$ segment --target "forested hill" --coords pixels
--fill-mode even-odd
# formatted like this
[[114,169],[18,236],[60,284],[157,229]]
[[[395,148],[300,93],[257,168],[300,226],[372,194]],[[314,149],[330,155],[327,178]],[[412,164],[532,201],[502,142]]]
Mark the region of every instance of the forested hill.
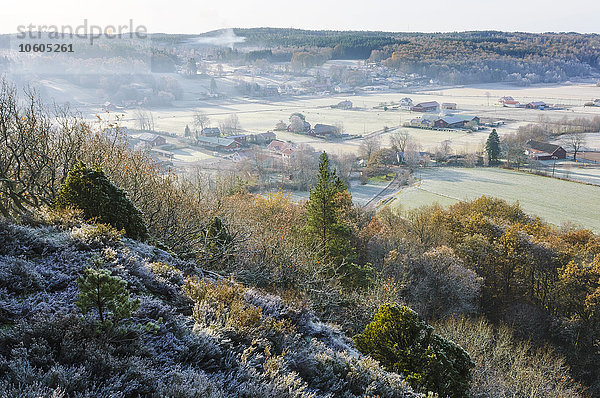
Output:
[[[232,29],[234,36],[246,39],[236,44],[236,48],[264,48],[269,50],[267,60],[293,60],[294,53],[307,52],[318,54],[320,59],[366,59],[405,73],[416,73],[451,84],[462,84],[492,82],[508,82],[525,85],[535,83],[556,83],[579,77],[590,77],[600,73],[600,36],[596,34],[562,33],[533,33],[490,31],[480,31],[437,33],[411,33],[399,32],[306,30],[275,28]],[[214,31],[201,35],[207,37],[223,35],[225,31]]]

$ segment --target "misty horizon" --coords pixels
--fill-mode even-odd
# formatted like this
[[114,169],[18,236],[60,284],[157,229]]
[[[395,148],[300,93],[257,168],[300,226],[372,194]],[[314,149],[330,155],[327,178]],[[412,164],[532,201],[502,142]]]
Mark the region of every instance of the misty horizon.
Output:
[[534,1],[525,3],[514,0],[493,4],[468,0],[458,0],[451,3],[435,1],[424,4],[409,3],[401,4],[380,0],[366,3],[351,0],[342,7],[333,2],[310,0],[301,4],[289,3],[283,4],[271,0],[249,3],[233,0],[210,3],[190,4],[180,0],[175,0],[167,3],[156,1],[145,2],[135,1],[124,3],[111,0],[98,4],[73,4],[64,0],[50,3],[14,5],[0,14],[0,34],[15,33],[18,25],[79,25],[85,18],[95,25],[119,25],[133,18],[136,23],[146,26],[149,33],[186,34],[199,34],[221,29],[267,27],[303,29],[310,30],[367,31],[431,33],[438,32],[493,31],[538,33],[557,32],[600,33],[600,27],[595,16],[600,12],[600,3],[578,0],[558,5],[540,1]]

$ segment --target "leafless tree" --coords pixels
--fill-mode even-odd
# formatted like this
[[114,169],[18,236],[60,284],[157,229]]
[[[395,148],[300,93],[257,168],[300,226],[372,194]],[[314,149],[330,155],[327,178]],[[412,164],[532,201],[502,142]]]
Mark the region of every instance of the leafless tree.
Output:
[[207,127],[210,121],[208,116],[204,112],[200,111],[195,111],[194,113],[193,120],[193,124],[196,129],[202,130],[206,127]]
[[352,171],[353,171],[357,158],[354,154],[348,153],[344,153],[340,155],[332,156],[332,159],[337,171],[337,175],[343,180],[347,183],[349,183]]
[[380,149],[381,145],[380,140],[378,136],[374,136],[365,139],[361,142],[359,148],[358,153],[361,158],[368,161],[373,153]]
[[153,113],[140,108],[139,107],[136,111],[134,116],[136,121],[137,127],[141,130],[154,131],[155,126],[154,123]]
[[279,120],[276,125],[275,128],[275,130],[280,131],[285,131],[287,129],[287,125],[283,120]]
[[231,114],[228,118],[221,122],[219,124],[222,135],[234,135],[241,130],[241,125],[238,118],[237,114]]
[[404,152],[404,161],[407,166],[412,170],[416,168],[421,160],[420,150],[420,146],[415,142],[409,141]]
[[521,164],[526,160],[525,153],[525,143],[522,136],[518,134],[509,134],[504,136],[502,141],[504,145],[504,154],[506,158],[509,167],[515,167],[520,168]]
[[451,144],[450,146],[451,142],[450,140],[444,140],[436,150],[435,155],[435,160],[439,162],[446,161],[451,153],[452,151]]
[[408,132],[404,131],[399,131],[401,132],[396,132],[390,135],[390,139],[389,137],[391,147],[397,152],[404,152],[406,148],[407,143],[409,142],[411,138]]
[[85,138],[91,136],[89,127],[75,115],[71,115],[67,108],[58,108],[51,112],[43,106],[35,92],[29,88],[24,91],[24,98],[19,96],[16,87],[5,80],[0,80],[0,214],[9,217],[24,213],[43,204],[51,204],[61,183],[81,152]]
[[344,124],[343,122],[338,122],[334,124],[338,135],[341,135],[345,133],[345,129]]
[[571,133],[567,135],[567,147],[571,150],[573,151],[573,159],[575,162],[577,158],[577,154],[585,144],[585,135],[581,133],[575,132],[577,133]]

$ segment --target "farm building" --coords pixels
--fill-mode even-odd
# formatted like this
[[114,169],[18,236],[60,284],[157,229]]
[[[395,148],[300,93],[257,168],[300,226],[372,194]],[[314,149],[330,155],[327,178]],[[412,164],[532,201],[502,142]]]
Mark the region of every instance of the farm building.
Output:
[[515,100],[512,96],[505,96],[501,98],[497,101],[505,107],[518,107],[519,105],[519,101]]
[[423,118],[420,117],[413,119],[410,121],[410,125],[414,127],[421,127],[428,128],[433,127],[433,120],[430,118]]
[[239,143],[239,144],[244,145],[246,144],[249,138],[249,136],[245,134],[241,134],[237,135],[232,135],[227,137],[227,138],[232,139]]
[[174,154],[173,152],[161,150],[161,149],[154,148],[150,150],[151,155],[156,155],[159,157],[167,158],[168,159],[172,159],[174,158]]
[[411,98],[405,97],[400,100],[400,104],[399,104],[401,109],[409,110],[412,108],[413,104],[413,102]]
[[294,145],[291,143],[277,140],[273,140],[268,146],[267,149],[275,155],[281,156],[282,158],[287,159],[292,158],[295,154],[296,150]]
[[277,140],[273,140],[268,146],[267,148],[269,151],[276,152],[280,152],[284,150],[284,149],[291,148],[293,144],[286,142]]
[[147,146],[154,147],[154,146],[158,146],[166,144],[166,139],[163,137],[156,134],[150,133],[142,133],[138,138],[141,142]]
[[239,151],[237,151],[225,157],[231,160],[235,163],[237,163],[245,160],[250,158],[248,154],[245,152]]
[[453,129],[456,128],[465,128],[466,124],[473,123],[478,126],[480,121],[479,117],[475,117],[466,115],[448,115],[444,116],[430,115],[424,115],[423,117],[411,120],[411,125],[419,127],[424,127],[447,128]]
[[433,123],[435,127],[444,128],[463,128],[467,122],[463,117],[452,115],[441,117],[436,119]]
[[434,101],[428,101],[430,102],[425,102],[414,105],[411,109],[412,111],[419,112],[433,112],[438,110],[440,106],[438,102]]
[[314,127],[311,132],[311,135],[320,136],[326,136],[337,135],[338,133],[338,128],[334,126],[330,125],[316,123]]
[[201,135],[207,137],[219,137],[221,134],[220,129],[217,127],[211,128],[213,127],[206,127],[208,128],[203,128],[201,131]]
[[544,102],[540,101],[534,101],[536,102],[531,102],[525,105],[526,108],[531,109],[539,109],[543,110],[548,105]]
[[233,139],[229,138],[209,137],[198,137],[197,141],[197,145],[201,146],[207,149],[218,151],[233,151],[241,147],[241,144]]
[[442,109],[449,110],[456,110],[457,108],[457,104],[455,103],[442,103]]
[[532,158],[538,160],[565,159],[566,159],[566,153],[565,149],[558,145],[531,140],[526,143],[526,154]]
[[266,144],[271,142],[276,139],[276,134],[270,131],[262,133],[259,133],[254,135],[254,142],[258,144]]

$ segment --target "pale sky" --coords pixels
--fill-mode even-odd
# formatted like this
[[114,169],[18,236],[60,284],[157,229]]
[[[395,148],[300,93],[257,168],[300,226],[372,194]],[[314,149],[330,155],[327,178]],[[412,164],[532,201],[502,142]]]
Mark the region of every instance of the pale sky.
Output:
[[439,0],[420,1],[382,0],[218,0],[214,1],[154,0],[104,0],[100,1],[32,0],[27,1],[1,0],[0,5],[0,33],[15,33],[18,25],[81,25],[86,18],[90,24],[103,26],[125,24],[132,18],[135,25],[145,25],[149,32],[184,33],[200,33],[219,28],[246,27],[288,27],[308,29],[407,31],[422,32],[481,30],[524,31],[528,32],[569,31],[584,33],[600,33],[600,0],[572,0],[568,1],[542,0]]

